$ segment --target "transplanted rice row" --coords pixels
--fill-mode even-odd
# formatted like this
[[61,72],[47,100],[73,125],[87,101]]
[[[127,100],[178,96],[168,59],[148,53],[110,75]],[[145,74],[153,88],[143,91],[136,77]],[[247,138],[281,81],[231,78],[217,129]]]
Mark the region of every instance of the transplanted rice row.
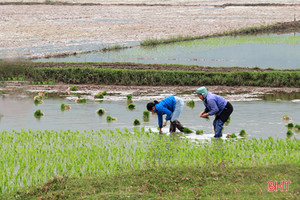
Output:
[[8,132],[4,131],[0,133],[0,194],[18,190],[19,188],[36,185],[44,183],[52,177],[56,176],[83,177],[90,177],[116,174],[121,171],[129,171],[159,167],[194,166],[205,167],[210,166],[214,163],[218,163],[222,162],[228,166],[261,166],[283,164],[300,164],[299,147],[300,143],[298,139],[255,139],[247,140],[247,139],[204,142],[195,142],[183,137],[161,135],[142,129],[129,132],[126,128],[123,132],[119,130],[114,131],[110,130],[88,131],[81,132],[77,131],[25,131],[15,132],[17,131]]
[[[123,69],[101,68],[89,67],[90,65],[86,64],[87,67],[33,67],[33,64],[26,64],[18,66],[7,65],[4,63],[0,63],[0,78],[13,77],[19,75],[33,81],[52,80],[69,84],[95,84],[118,85],[151,85],[155,86],[178,85],[184,86],[207,85],[248,86],[287,87],[300,87],[300,70],[273,70],[260,72],[256,71],[245,71],[219,72],[189,71],[184,71],[184,67],[182,67],[182,71],[154,70],[139,70]],[[59,63],[52,66],[59,66]]]

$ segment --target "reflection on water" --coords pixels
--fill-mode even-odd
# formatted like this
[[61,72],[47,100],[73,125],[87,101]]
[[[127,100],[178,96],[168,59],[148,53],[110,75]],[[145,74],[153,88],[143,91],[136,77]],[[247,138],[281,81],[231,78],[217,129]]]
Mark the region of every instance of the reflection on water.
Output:
[[[111,101],[105,100],[101,103],[89,100],[86,104],[76,104],[73,100],[59,99],[45,99],[43,104],[35,106],[31,98],[19,98],[11,99],[5,98],[0,98],[0,115],[2,116],[0,122],[0,131],[7,130],[7,131],[24,129],[39,130],[51,129],[58,130],[85,130],[114,129],[118,128],[122,130],[126,128],[132,129],[134,119],[141,120],[141,126],[154,129],[157,127],[157,119],[156,115],[150,115],[149,122],[143,122],[143,112],[148,101],[133,101],[137,108],[131,111],[127,109],[126,100],[122,101]],[[234,108],[234,112],[229,126],[225,128],[224,133],[239,133],[240,130],[245,129],[248,134],[252,137],[259,137],[266,138],[270,136],[277,138],[285,138],[287,130],[285,126],[287,122],[282,121],[281,118],[285,113],[291,117],[294,124],[300,124],[300,102],[284,101],[252,101],[248,102],[240,101],[232,101]],[[194,130],[203,129],[205,134],[212,134],[212,125],[213,117],[208,121],[199,117],[199,113],[204,109],[203,103],[195,99],[195,106],[193,109],[186,106],[185,107],[180,117],[182,124]],[[39,108],[45,115],[39,120],[36,119],[33,114]],[[71,110],[62,112],[60,108],[61,102],[71,106]],[[95,113],[99,108],[103,108],[107,113],[103,116],[99,116]],[[107,115],[117,118],[117,121],[108,123],[106,120]],[[190,136],[197,138],[194,132]],[[295,136],[300,139],[299,134]]]
[[300,68],[300,34],[290,33],[292,34],[252,36],[226,37],[214,38],[174,43],[152,47],[135,47],[117,51],[100,52],[73,56],[62,58],[52,58],[35,60],[38,61],[67,62],[126,62],[145,63],[150,64],[157,63],[197,65],[206,66],[217,66],[230,67],[234,66],[247,67],[273,68],[284,69],[295,69]]

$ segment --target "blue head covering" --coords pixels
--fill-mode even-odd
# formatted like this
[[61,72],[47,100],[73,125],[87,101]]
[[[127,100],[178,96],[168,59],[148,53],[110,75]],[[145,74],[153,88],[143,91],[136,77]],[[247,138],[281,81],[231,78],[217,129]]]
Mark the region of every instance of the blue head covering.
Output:
[[197,89],[196,92],[197,94],[201,94],[204,98],[206,97],[208,92],[206,88],[207,87],[201,87]]

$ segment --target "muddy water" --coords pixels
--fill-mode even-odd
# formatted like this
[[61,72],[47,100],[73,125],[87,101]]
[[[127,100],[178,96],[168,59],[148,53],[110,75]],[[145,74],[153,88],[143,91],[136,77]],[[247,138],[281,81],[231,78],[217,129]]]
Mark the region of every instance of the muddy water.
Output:
[[105,52],[100,52],[67,57],[63,58],[56,58],[40,59],[35,61],[68,62],[131,62],[138,63],[183,64],[192,65],[228,67],[236,66],[247,67],[273,68],[284,69],[295,69],[300,68],[300,33],[289,33],[291,34],[251,36],[227,37],[213,38],[201,40],[182,42],[171,44],[161,45],[154,47],[135,47],[122,50]]
[[[150,122],[144,122],[142,115],[148,100],[143,100],[133,101],[137,108],[131,111],[127,109],[127,105],[126,100],[105,100],[101,103],[89,100],[84,104],[76,104],[73,99],[59,98],[45,99],[43,104],[38,105],[34,105],[32,98],[24,97],[13,98],[1,96],[0,101],[0,131],[7,130],[42,130],[88,130],[110,129],[114,130],[117,128],[124,130],[125,127],[132,131],[134,119],[140,119],[141,125],[136,128],[144,126],[155,130],[157,126],[157,119],[156,115],[150,115]],[[282,115],[287,114],[291,117],[294,124],[300,124],[300,99],[266,101],[259,98],[247,101],[231,100],[234,107],[234,111],[229,126],[225,127],[224,133],[239,133],[240,130],[245,129],[250,136],[256,138],[263,137],[286,138],[287,128],[284,126],[288,123],[281,120]],[[188,137],[201,139],[213,136],[211,128],[213,117],[208,121],[199,117],[199,113],[203,110],[204,107],[201,101],[195,99],[195,108],[185,107],[180,117],[182,124],[194,130],[203,129],[205,134],[202,136],[198,136],[193,133]],[[71,105],[71,110],[62,112],[59,105],[63,103]],[[45,115],[39,119],[36,119],[33,114],[39,108]],[[96,111],[100,108],[105,109],[107,113],[103,116],[97,116]],[[108,123],[106,120],[107,115],[118,118],[117,121]],[[292,137],[300,138],[300,133]],[[163,130],[167,132],[167,127]]]

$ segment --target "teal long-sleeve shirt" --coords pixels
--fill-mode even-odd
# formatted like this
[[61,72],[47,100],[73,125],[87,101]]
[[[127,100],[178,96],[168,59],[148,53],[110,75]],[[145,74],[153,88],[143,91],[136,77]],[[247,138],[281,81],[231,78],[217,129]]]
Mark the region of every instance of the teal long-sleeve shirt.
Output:
[[175,109],[175,97],[173,96],[169,96],[161,101],[157,104],[155,106],[155,110],[154,110],[157,114],[158,118],[158,122],[159,128],[162,128],[162,117],[165,113],[167,115],[166,118],[166,120],[170,120]]

